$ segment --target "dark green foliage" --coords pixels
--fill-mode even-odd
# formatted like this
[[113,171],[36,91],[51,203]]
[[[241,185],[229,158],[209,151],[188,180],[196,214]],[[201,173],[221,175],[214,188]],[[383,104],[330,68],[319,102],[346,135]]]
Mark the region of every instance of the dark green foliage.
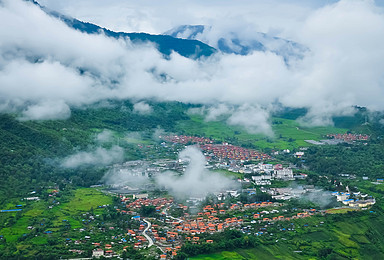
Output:
[[[96,134],[104,129],[109,129],[123,135],[130,131],[146,131],[151,134],[154,128],[159,127],[168,131],[172,131],[177,120],[189,119],[185,112],[188,106],[175,102],[162,103],[150,102],[154,112],[147,115],[142,115],[132,112],[133,104],[127,100],[119,102],[110,102],[110,107],[101,107],[97,105],[83,109],[73,109],[71,118],[67,120],[33,121],[18,121],[14,115],[0,114],[0,179],[0,202],[4,202],[7,198],[22,197],[32,190],[39,190],[42,186],[53,185],[67,185],[71,183],[76,186],[86,186],[97,184],[106,169],[92,166],[75,169],[66,169],[59,166],[63,158],[78,151],[90,150],[99,145],[95,141]],[[120,143],[126,150],[126,159],[135,159],[143,157],[141,153],[136,146],[124,143]]]
[[322,174],[338,175],[341,174],[355,174],[359,176],[369,176],[372,178],[379,178],[384,176],[384,146],[381,144],[369,144],[367,145],[353,145],[321,146],[311,147],[307,152],[305,156],[306,163],[312,171]]
[[156,209],[155,206],[142,206],[140,209],[140,215],[146,217],[154,217],[156,213]]

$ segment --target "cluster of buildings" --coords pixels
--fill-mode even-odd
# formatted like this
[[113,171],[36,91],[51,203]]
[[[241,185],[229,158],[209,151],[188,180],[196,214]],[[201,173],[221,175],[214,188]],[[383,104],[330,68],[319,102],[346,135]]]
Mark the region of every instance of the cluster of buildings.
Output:
[[300,173],[295,175],[294,176],[293,170],[289,167],[284,167],[280,164],[275,164],[277,165],[258,163],[260,164],[254,165],[249,165],[248,168],[252,169],[252,173],[257,174],[257,175],[252,176],[252,180],[254,181],[256,185],[260,186],[271,185],[271,180],[282,180],[286,181],[298,179],[305,179],[308,175]]
[[365,208],[369,206],[374,205],[377,201],[372,197],[367,194],[363,194],[359,192],[347,193],[349,192],[333,192],[332,195],[336,197],[337,201],[341,202],[345,205],[352,207]]
[[342,140],[346,142],[359,141],[365,141],[369,140],[370,136],[365,134],[355,134],[348,133],[344,134],[328,134],[327,137],[333,139]]
[[121,202],[123,203],[127,203],[125,207],[129,210],[125,212],[124,211],[123,209],[122,213],[125,213],[131,214],[136,212],[142,208],[140,207],[147,206],[154,206],[157,212],[159,212],[165,207],[169,206],[173,203],[173,199],[161,198],[148,199],[148,194],[141,194],[139,195],[134,195],[137,199],[131,202],[129,202],[130,198],[129,197],[121,196]]
[[263,160],[270,159],[270,156],[252,149],[247,149],[242,147],[236,146],[226,143],[219,144],[215,144],[215,141],[211,139],[203,137],[190,136],[178,135],[173,135],[171,136],[167,136],[161,137],[165,140],[173,143],[182,144],[198,144],[207,156],[219,160],[237,160],[242,161],[259,160]]
[[176,135],[172,135],[170,136],[166,136],[162,137],[164,140],[175,143],[184,144],[210,144],[214,142],[213,140],[208,138],[202,137],[192,136]]
[[220,160],[234,160],[243,161],[262,160],[266,160],[272,158],[268,155],[252,149],[247,149],[242,147],[236,146],[226,143],[222,144],[204,144],[199,147],[210,157]]

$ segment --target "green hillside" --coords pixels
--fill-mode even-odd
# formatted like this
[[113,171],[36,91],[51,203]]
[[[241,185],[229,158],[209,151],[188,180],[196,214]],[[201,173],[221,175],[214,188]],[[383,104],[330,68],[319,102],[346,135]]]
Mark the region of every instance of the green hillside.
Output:
[[[328,215],[324,217],[320,216],[300,221],[294,221],[297,233],[293,235],[276,231],[272,239],[262,238],[257,246],[247,249],[238,248],[230,252],[226,251],[209,254],[198,255],[189,259],[204,260],[223,259],[330,259],[380,259],[384,258],[384,219],[383,204],[382,200],[380,206],[372,208],[370,211]],[[308,227],[303,227],[304,222]]]
[[311,145],[304,140],[317,140],[326,139],[325,135],[331,133],[346,133],[348,129],[329,126],[330,127],[302,127],[296,120],[280,118],[275,117],[271,119],[273,134],[272,136],[267,136],[260,134],[249,134],[242,126],[230,126],[225,123],[225,121],[205,121],[203,117],[198,115],[193,115],[190,120],[179,121],[176,127],[176,130],[187,135],[193,135],[204,136],[219,140],[234,142],[244,146],[262,149],[268,148],[271,149],[296,149],[303,146],[309,146]]

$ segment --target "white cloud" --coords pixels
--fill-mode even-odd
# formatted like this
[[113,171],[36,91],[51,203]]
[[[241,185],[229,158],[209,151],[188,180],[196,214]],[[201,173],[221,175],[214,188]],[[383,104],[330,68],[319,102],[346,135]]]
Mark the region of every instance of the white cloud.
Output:
[[224,191],[227,189],[235,188],[238,186],[236,182],[220,174],[213,172],[211,172],[205,168],[206,161],[204,156],[200,150],[194,146],[190,146],[179,153],[179,157],[181,160],[188,161],[189,164],[184,173],[180,176],[173,172],[168,172],[156,175],[156,181],[158,185],[163,186],[172,194],[177,197],[182,198],[193,196],[203,197],[210,193]]
[[[203,60],[190,60],[175,53],[165,60],[152,45],[134,46],[126,39],[115,40],[101,35],[87,35],[68,28],[61,22],[47,15],[29,2],[4,0],[0,8],[0,23],[8,26],[0,26],[0,111],[15,111],[24,112],[22,116],[31,119],[48,119],[68,117],[68,107],[79,106],[106,99],[127,99],[144,100],[148,98],[159,100],[173,100],[212,105],[208,119],[217,117],[223,108],[246,107],[250,109],[230,110],[232,114],[229,124],[240,124],[260,132],[268,132],[268,111],[272,103],[279,103],[284,106],[308,108],[310,112],[302,121],[312,124],[329,124],[332,115],[350,114],[352,105],[368,106],[368,108],[380,110],[384,109],[384,77],[381,70],[384,66],[384,17],[383,10],[372,1],[356,0],[339,2],[326,5],[317,0],[305,5],[300,0],[289,3],[278,1],[228,1],[228,6],[199,1],[193,3],[191,9],[184,8],[181,16],[172,10],[183,2],[167,1],[176,5],[155,5],[147,10],[137,6],[149,6],[151,1],[130,2],[113,0],[109,9],[106,1],[66,1],[65,5],[61,1],[47,0],[41,2],[74,15],[81,14],[103,22],[111,18],[111,24],[118,23],[110,17],[128,19],[131,27],[150,28],[159,33],[181,23],[215,25],[216,30],[206,37],[214,38],[233,30],[245,37],[259,28],[263,31],[274,31],[283,36],[294,39],[307,46],[310,50],[305,57],[288,67],[281,57],[269,52],[255,52],[246,56],[217,54]],[[159,81],[156,75],[167,74],[168,81]],[[122,17],[124,10],[129,10],[130,19]],[[136,21],[140,14],[135,9],[146,14]],[[107,7],[104,17],[100,11]],[[167,8],[171,9],[164,14],[160,13]],[[280,3],[272,10],[272,4]],[[228,19],[222,18],[232,12]],[[258,27],[261,17],[265,19]],[[239,120],[248,117],[252,120]],[[47,109],[52,104],[51,112]]]
[[148,115],[148,114],[152,113],[153,110],[151,106],[148,104],[142,101],[141,102],[135,103],[133,106],[133,112],[144,115]]
[[113,132],[109,130],[106,129],[104,130],[98,134],[97,134],[96,138],[95,138],[97,142],[102,143],[107,143],[112,141],[113,139]]
[[124,155],[124,151],[121,147],[117,146],[113,146],[111,149],[107,149],[99,147],[92,151],[87,152],[83,151],[77,153],[67,157],[63,160],[62,166],[66,168],[77,168],[83,166],[104,166],[109,165],[113,163],[122,162]]
[[46,102],[41,102],[34,105],[29,106],[26,110],[22,112],[22,117],[21,115],[20,120],[39,120],[62,119],[67,119],[69,118],[71,113],[69,108],[68,105],[61,101],[57,102],[45,101]]
[[233,111],[233,108],[229,107],[228,105],[222,104],[217,104],[219,105],[212,106],[208,108],[207,115],[205,116],[205,120],[208,121],[215,121],[219,120],[221,116],[225,116],[229,114]]
[[237,125],[244,126],[246,130],[250,133],[261,133],[269,136],[273,135],[272,129],[269,122],[269,113],[265,110],[254,106],[244,105],[239,108],[228,118],[227,123],[230,125]]

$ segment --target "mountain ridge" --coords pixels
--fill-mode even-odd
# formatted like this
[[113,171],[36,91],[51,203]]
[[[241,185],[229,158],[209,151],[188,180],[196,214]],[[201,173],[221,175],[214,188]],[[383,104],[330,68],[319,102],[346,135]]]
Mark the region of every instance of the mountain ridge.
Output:
[[213,26],[197,25],[181,25],[165,32],[162,34],[185,39],[194,39],[199,40],[216,48],[220,51],[228,54],[247,55],[255,51],[259,51],[264,52],[269,51],[283,57],[287,61],[292,58],[297,58],[302,59],[307,51],[310,51],[307,47],[299,43],[274,36],[261,32],[255,32],[254,34],[247,37],[241,37],[238,33],[230,31],[231,32],[222,33],[220,37],[214,42],[209,41],[206,39],[204,34],[210,35],[211,31],[216,30]]
[[200,41],[193,39],[182,39],[166,35],[158,35],[141,32],[116,32],[92,23],[81,21],[75,18],[70,17],[49,9],[41,5],[36,0],[26,0],[40,7],[45,13],[62,21],[69,27],[84,33],[91,34],[98,34],[102,33],[108,37],[117,39],[122,38],[129,38],[132,43],[137,44],[148,43],[146,42],[154,43],[159,52],[168,57],[173,51],[185,57],[195,59],[210,56],[216,52],[216,49]]

